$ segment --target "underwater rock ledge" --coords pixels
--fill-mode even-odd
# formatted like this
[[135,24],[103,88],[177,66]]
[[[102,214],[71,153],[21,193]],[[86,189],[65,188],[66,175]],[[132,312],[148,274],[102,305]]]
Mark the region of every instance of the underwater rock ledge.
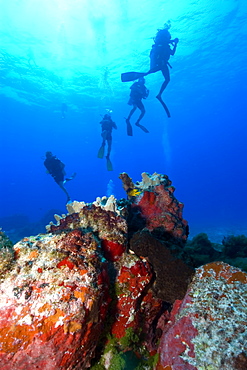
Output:
[[0,267],[0,368],[7,370],[34,369],[52,370],[115,369],[181,369],[243,369],[247,368],[247,304],[246,273],[223,262],[216,262],[194,269],[192,260],[185,247],[188,234],[188,225],[182,216],[183,204],[174,197],[175,189],[166,175],[142,173],[142,182],[134,182],[125,172],[120,175],[128,199],[98,198],[92,203],[74,202],[67,205],[68,215],[55,215],[56,224],[50,223],[47,227],[47,233],[23,239],[13,246],[1,232]]

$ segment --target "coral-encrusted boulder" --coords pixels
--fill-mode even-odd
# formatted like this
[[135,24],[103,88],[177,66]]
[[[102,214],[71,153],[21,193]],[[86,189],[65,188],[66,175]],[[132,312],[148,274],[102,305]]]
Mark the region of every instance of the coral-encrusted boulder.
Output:
[[[147,173],[142,173],[142,182],[138,182],[134,184],[131,178],[126,173],[122,173],[119,178],[123,181],[123,186],[129,197],[132,201],[132,211],[133,223],[136,224],[132,226],[135,232],[137,230],[137,223],[140,224],[139,230],[144,227],[148,228],[151,231],[158,229],[163,230],[163,233],[169,238],[174,238],[175,240],[186,241],[188,234],[188,223],[182,218],[183,204],[176,199],[174,195],[175,188],[172,186],[168,176],[155,173],[152,176]],[[140,222],[142,218],[143,223]]]
[[109,303],[107,272],[99,248],[99,243],[91,233],[74,230],[69,232],[63,232],[58,235],[37,236],[24,239],[14,246],[15,257],[11,271],[5,273],[0,285],[0,368],[6,370],[26,370],[41,369],[45,370],[80,369],[88,368],[96,346]]
[[129,242],[130,248],[138,256],[146,257],[148,261],[152,266],[154,270],[156,278],[153,288],[156,297],[171,304],[177,299],[182,299],[186,292],[193,273],[192,262],[190,258],[184,250],[184,246],[188,235],[188,227],[187,223],[182,216],[183,204],[176,199],[173,194],[175,189],[166,175],[142,173],[142,181],[134,184],[132,180],[126,173],[122,173],[120,177],[131,204],[128,208],[128,218]]
[[[92,230],[92,232],[96,233],[101,242],[101,246],[106,258],[112,261],[118,260],[124,252],[126,248],[127,236],[127,225],[126,220],[116,211],[115,198],[107,198],[112,200],[111,207],[107,207],[104,205],[100,204],[100,197],[96,204],[91,204],[87,205],[83,202],[75,202],[68,206],[71,213],[63,217],[56,217],[57,221],[57,226],[51,223],[47,228],[48,231],[55,233],[64,230],[71,230],[78,228],[88,230]],[[72,212],[76,208],[77,212]]]
[[170,320],[163,333],[158,351],[160,355],[159,363],[156,368],[158,370],[178,370],[182,369],[187,370],[212,369],[219,370],[247,369],[247,274],[236,268],[222,262],[214,262],[203,266],[197,269],[193,280],[184,299],[175,303],[172,310]]

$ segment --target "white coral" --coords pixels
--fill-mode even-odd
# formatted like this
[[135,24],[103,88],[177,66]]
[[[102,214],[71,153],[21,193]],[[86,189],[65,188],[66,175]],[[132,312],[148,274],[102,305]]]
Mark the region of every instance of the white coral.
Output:
[[142,181],[135,184],[137,188],[142,188],[140,189],[146,190],[152,187],[162,184],[166,184],[167,180],[165,176],[161,174],[156,173],[156,172],[152,175],[148,174],[150,173],[144,172],[140,175],[142,175]]

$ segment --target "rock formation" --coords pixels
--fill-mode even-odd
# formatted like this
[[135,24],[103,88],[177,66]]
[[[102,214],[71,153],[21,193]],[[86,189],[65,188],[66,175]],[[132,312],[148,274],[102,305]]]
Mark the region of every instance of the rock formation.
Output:
[[176,302],[171,312],[170,319],[162,335],[158,351],[160,355],[159,363],[156,369],[186,369],[190,370],[205,369],[247,369],[247,358],[246,354],[247,346],[247,274],[238,269],[222,262],[215,262],[203,266],[197,269],[192,282],[183,300]]
[[203,266],[194,271],[193,262],[184,247],[188,234],[188,224],[182,217],[183,205],[174,198],[174,188],[167,176],[157,174],[151,175],[143,173],[141,182],[135,182],[125,173],[120,175],[129,199],[99,198],[93,203],[75,202],[68,205],[68,215],[55,216],[56,224],[50,223],[47,227],[47,233],[23,239],[12,247],[2,233],[0,256],[1,277],[0,286],[0,368],[5,370],[38,369],[46,370],[123,369],[133,369],[137,366],[142,369],[194,369],[237,369],[246,368],[246,274],[240,270],[219,262]]

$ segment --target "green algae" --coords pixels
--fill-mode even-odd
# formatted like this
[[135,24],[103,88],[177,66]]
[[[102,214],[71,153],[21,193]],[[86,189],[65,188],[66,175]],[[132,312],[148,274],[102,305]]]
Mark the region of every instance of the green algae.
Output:
[[135,349],[135,348],[140,342],[140,336],[141,330],[140,328],[139,333],[137,333],[130,327],[131,328],[127,328],[125,332],[125,336],[120,339],[120,345],[124,351],[125,350],[131,347],[134,351]]
[[159,358],[159,354],[157,353],[153,356],[151,356],[145,347],[141,342],[141,330],[137,333],[131,328],[127,328],[125,336],[119,340],[114,336],[109,334],[107,336],[107,343],[104,348],[101,356],[97,363],[96,363],[91,366],[91,370],[105,370],[106,368],[110,370],[152,370],[158,362]]

